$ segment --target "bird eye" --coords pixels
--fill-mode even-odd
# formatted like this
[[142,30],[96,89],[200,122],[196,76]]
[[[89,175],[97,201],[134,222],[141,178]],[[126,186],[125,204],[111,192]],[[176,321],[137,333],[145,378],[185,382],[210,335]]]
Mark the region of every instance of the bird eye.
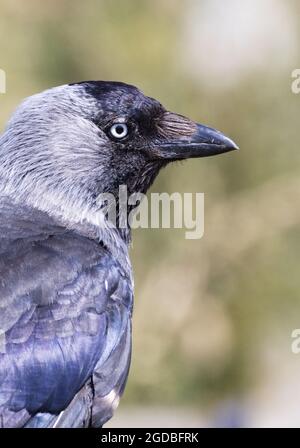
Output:
[[117,139],[121,139],[127,136],[128,132],[128,128],[126,124],[124,123],[115,123],[110,129],[110,133],[113,137]]

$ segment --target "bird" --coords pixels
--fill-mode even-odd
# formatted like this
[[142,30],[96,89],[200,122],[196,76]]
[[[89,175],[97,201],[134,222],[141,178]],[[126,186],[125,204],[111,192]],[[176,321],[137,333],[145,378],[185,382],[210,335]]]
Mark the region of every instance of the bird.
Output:
[[167,110],[159,101],[147,96],[135,86],[115,81],[85,81],[50,88],[27,98],[17,107],[0,137],[0,427],[54,428],[101,427],[112,417],[125,388],[131,361],[131,341],[134,285],[129,253],[131,234],[130,223],[112,225],[104,214],[100,194],[110,194],[117,198],[119,185],[125,185],[129,194],[146,193],[162,168],[171,162],[226,153],[239,148],[234,142],[219,131]]

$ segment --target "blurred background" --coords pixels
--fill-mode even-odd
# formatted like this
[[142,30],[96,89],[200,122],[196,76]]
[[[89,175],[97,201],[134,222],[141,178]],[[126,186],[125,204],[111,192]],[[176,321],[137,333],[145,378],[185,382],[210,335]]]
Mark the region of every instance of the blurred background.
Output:
[[300,4],[295,0],[142,0],[88,0],[84,2],[71,0],[42,1],[0,0],[0,68],[7,72],[7,93],[0,96],[0,125],[2,130],[8,118],[22,98],[55,85],[89,79],[119,80],[137,85],[147,94],[160,100],[167,108],[219,129],[236,141],[242,150],[221,157],[190,161],[169,167],[162,172],[152,191],[205,192],[205,234],[201,240],[185,240],[183,230],[135,230],[131,252],[136,280],[132,367],[126,391],[115,417],[108,427],[300,426],[300,355],[292,354],[292,330],[300,327],[299,223],[300,164],[299,127],[300,96],[291,92],[291,71],[300,66]]

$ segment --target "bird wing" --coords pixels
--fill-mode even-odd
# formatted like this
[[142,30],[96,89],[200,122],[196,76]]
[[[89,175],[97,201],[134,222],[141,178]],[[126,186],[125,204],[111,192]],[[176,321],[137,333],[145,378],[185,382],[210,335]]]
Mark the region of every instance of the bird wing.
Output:
[[26,426],[31,427],[43,426],[70,427],[93,425],[100,426],[110,417],[125,384],[130,360],[131,332],[132,285],[119,264],[106,249],[93,241],[70,232],[34,241],[18,240],[10,241],[0,253],[0,427]]

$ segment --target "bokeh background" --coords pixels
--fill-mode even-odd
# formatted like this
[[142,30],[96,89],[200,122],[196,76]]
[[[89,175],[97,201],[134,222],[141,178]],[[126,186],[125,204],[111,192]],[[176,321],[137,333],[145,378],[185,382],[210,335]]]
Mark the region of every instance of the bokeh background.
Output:
[[295,0],[108,0],[60,0],[44,1],[0,0],[0,66],[7,74],[7,93],[0,96],[0,117],[1,129],[21,98],[55,85],[89,79],[121,80],[139,86],[145,93],[158,99],[168,108],[220,129],[239,144],[241,151],[214,158],[190,161],[169,167],[161,173],[152,191],[205,192],[205,235],[200,241],[185,240],[183,230],[135,230],[132,253],[136,282],[133,361],[127,388],[118,411],[108,426],[170,426],[300,426],[300,356],[291,352],[292,330],[300,327],[299,223],[300,167],[299,126],[300,96],[291,92],[291,71],[300,66],[300,3]]

